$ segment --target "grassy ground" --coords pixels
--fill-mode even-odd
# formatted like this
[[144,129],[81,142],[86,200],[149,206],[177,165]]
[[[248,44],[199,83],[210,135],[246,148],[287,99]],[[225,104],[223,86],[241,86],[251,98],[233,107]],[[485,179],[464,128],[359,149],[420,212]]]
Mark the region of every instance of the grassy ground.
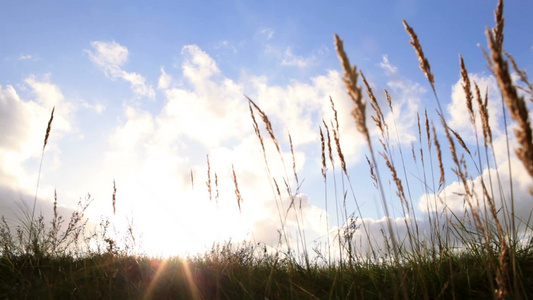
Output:
[[[116,254],[99,254],[75,259],[71,256],[48,257],[20,256],[12,259],[0,258],[0,294],[3,299],[388,299],[401,298],[404,286],[409,299],[492,299],[494,291],[488,283],[487,257],[463,254],[436,260],[429,260],[416,264],[408,263],[403,266],[400,288],[398,267],[379,264],[358,264],[342,268],[337,265],[315,265],[308,269],[273,255],[258,255],[252,245],[241,245],[231,250],[228,244],[204,255],[194,258],[151,259],[146,257],[123,256]],[[533,256],[530,252],[517,255],[516,259],[520,269],[520,287],[522,295],[533,295]]]
[[[0,299],[491,299],[527,299],[533,296],[533,247],[532,228],[527,220],[520,220],[515,215],[514,195],[502,197],[504,187],[498,185],[500,176],[488,116],[487,97],[470,78],[462,58],[459,63],[465,97],[465,108],[469,114],[477,144],[475,149],[470,149],[459,134],[447,124],[434,86],[435,80],[415,31],[405,22],[405,27],[423,71],[434,93],[443,140],[439,142],[436,127],[425,114],[419,118],[418,149],[413,148],[413,156],[420,170],[427,172],[421,180],[435,206],[443,209],[430,211],[427,215],[430,232],[423,236],[419,232],[419,218],[405,218],[405,235],[400,236],[389,218],[380,243],[375,242],[380,238],[370,236],[361,215],[344,213],[342,225],[325,250],[315,249],[316,255],[310,255],[306,244],[300,240],[299,252],[295,252],[282,223],[279,248],[273,249],[261,244],[217,244],[207,253],[197,256],[162,259],[131,255],[128,245],[122,245],[108,235],[109,223],[103,221],[98,232],[88,233],[83,213],[91,201],[80,203],[80,208],[66,221],[57,212],[57,198],[54,204],[54,218],[49,221],[34,216],[34,208],[27,208],[18,226],[10,227],[2,217],[0,224]],[[409,188],[401,145],[391,141],[383,111],[363,73],[350,63],[340,38],[335,36],[337,50],[343,70],[347,92],[353,103],[354,124],[363,135],[368,145],[369,174],[381,195],[380,200],[384,213],[389,216],[390,199],[386,198],[382,182],[385,172],[392,183],[405,215],[410,215],[414,208],[413,201],[405,191]],[[502,101],[515,127],[516,147],[507,153],[508,162],[514,154],[533,178],[533,140],[526,100],[533,101],[533,89],[526,76],[503,49],[503,1],[495,10],[496,26],[488,32],[488,51],[486,58],[500,89]],[[326,186],[331,177],[329,167],[351,185],[340,143],[339,125],[336,118],[320,128],[322,152],[322,173]],[[279,207],[280,220],[286,220],[288,213],[302,214],[298,205],[283,206],[284,199],[297,200],[299,182],[295,169],[293,178],[272,179],[278,193],[274,195]],[[268,117],[252,99],[248,99],[253,124],[265,155],[265,162],[269,173],[265,143],[272,142],[283,160],[277,140]],[[458,216],[448,207],[440,192],[446,185],[445,174],[451,168],[462,187],[465,206],[464,215]],[[364,253],[358,252],[354,239],[355,231],[366,233],[369,251]],[[370,112],[372,121],[382,134],[378,142],[370,136],[367,124]],[[337,195],[345,195],[344,199],[334,198],[337,207],[342,207],[349,190],[341,190]],[[452,164],[444,165],[442,158],[447,143]],[[53,121],[53,110],[43,146],[44,152]],[[510,68],[519,76],[519,84],[511,80]],[[241,201],[236,177],[233,171],[238,205]],[[280,192],[280,182],[285,182],[286,195]],[[488,168],[489,180],[479,175]],[[266,135],[261,133],[260,124],[265,125]],[[304,236],[300,226],[296,235]],[[474,187],[474,175],[480,178]],[[296,182],[296,188],[289,186],[289,182]],[[468,172],[473,165],[477,171]],[[116,200],[113,194],[113,208]],[[391,111],[390,99],[386,92]]]

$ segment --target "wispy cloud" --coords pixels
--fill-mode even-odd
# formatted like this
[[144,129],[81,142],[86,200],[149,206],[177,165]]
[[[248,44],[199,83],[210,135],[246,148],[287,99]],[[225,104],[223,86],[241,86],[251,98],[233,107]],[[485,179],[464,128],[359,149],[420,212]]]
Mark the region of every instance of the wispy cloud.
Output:
[[85,101],[81,101],[81,107],[95,111],[97,114],[101,114],[106,110],[106,106],[100,103],[92,104],[89,103]]
[[271,40],[274,36],[275,32],[272,28],[264,27],[266,28],[261,28],[258,32],[260,36],[261,36],[267,41]]
[[397,67],[396,67],[390,63],[388,56],[389,55],[383,55],[382,60],[382,61],[379,65],[389,76],[395,74],[397,71]]
[[22,61],[27,60],[35,60],[37,59],[33,56],[29,54],[21,54],[18,58],[18,60]]
[[109,78],[114,79],[120,78],[130,83],[132,91],[139,96],[144,96],[154,100],[155,97],[155,92],[152,86],[146,84],[146,79],[140,74],[133,72],[128,72],[122,69],[122,66],[127,62],[129,53],[128,49],[114,41],[110,42],[94,41],[90,43],[94,50],[95,51],[86,50],[92,62],[101,68]]
[[315,60],[314,56],[309,57],[305,57],[296,55],[293,53],[291,48],[287,48],[284,52],[283,54],[283,58],[281,64],[281,65],[286,66],[290,66],[305,67],[309,65]]
[[282,50],[272,45],[268,44],[265,49],[265,52],[270,54],[277,58],[280,62],[280,66],[287,66],[304,68],[309,66],[316,62],[317,58],[316,54],[312,54],[308,56],[303,56],[294,54],[293,49],[290,47],[285,48],[285,50]]
[[231,51],[234,54],[238,53],[238,51],[234,44],[227,40],[224,40],[220,42],[213,48],[218,49],[227,49]]

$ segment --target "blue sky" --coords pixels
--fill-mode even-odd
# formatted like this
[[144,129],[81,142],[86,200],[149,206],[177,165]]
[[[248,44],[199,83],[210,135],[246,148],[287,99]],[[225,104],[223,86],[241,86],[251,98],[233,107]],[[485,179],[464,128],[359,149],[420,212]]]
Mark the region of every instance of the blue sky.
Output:
[[[0,129],[4,137],[0,139],[1,211],[16,221],[16,201],[33,201],[44,132],[52,107],[57,107],[50,142],[45,153],[38,195],[44,211],[57,188],[60,204],[70,209],[89,192],[94,200],[88,215],[97,222],[102,214],[119,224],[132,219],[144,237],[146,252],[172,254],[200,249],[216,240],[251,238],[274,245],[277,241],[277,213],[258,140],[254,134],[245,94],[251,97],[270,117],[282,146],[289,172],[292,161],[286,133],[291,132],[300,179],[305,178],[300,191],[304,195],[305,229],[311,241],[325,234],[324,185],[320,170],[320,143],[318,131],[322,118],[329,122],[332,116],[328,99],[332,97],[339,112],[341,142],[346,155],[354,191],[362,203],[363,217],[374,219],[379,229],[381,216],[375,191],[369,179],[365,145],[349,114],[351,106],[340,80],[341,68],[335,51],[333,33],[340,34],[352,63],[363,70],[384,105],[383,88],[390,90],[395,105],[400,143],[410,158],[411,143],[417,143],[416,116],[426,107],[433,118],[434,100],[402,24],[404,18],[418,34],[435,75],[437,91],[446,108],[446,119],[465,137],[470,137],[459,81],[459,52],[463,55],[471,77],[493,92],[490,96],[495,112],[492,119],[496,133],[503,132],[497,92],[480,47],[486,45],[485,28],[493,26],[496,1],[430,1],[407,0],[385,3],[374,1],[150,1],[15,1],[4,3],[0,15],[0,31],[3,41],[0,51]],[[533,68],[533,40],[528,31],[533,25],[530,15],[533,5],[530,1],[516,0],[505,3],[505,48],[525,71]],[[206,154],[210,156],[212,176],[217,172],[221,194],[218,205],[209,200],[206,186],[207,174]],[[244,199],[242,214],[237,208],[231,170],[233,163]],[[117,215],[112,215],[111,200],[113,180],[117,183]],[[401,218],[392,187],[388,192],[395,216]],[[413,183],[413,202],[418,205],[424,191]],[[283,178],[283,168],[277,168],[278,155],[272,155],[273,174]],[[331,225],[338,225],[333,212],[329,211]],[[527,185],[529,179],[518,176],[519,184]],[[333,191],[330,177],[328,191],[331,202]],[[453,190],[453,178],[449,169],[449,188]],[[415,174],[416,165],[409,165],[408,170]],[[418,216],[424,218],[424,210],[417,209]],[[356,209],[348,204],[348,214]],[[193,172],[194,188],[189,177]]]

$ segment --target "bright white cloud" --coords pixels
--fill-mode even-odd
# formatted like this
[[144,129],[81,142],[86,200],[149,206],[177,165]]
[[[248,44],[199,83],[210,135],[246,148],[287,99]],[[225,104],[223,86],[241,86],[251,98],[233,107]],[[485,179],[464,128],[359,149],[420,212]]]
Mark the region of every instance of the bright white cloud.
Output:
[[[191,84],[191,89],[173,88],[166,90],[167,102],[161,114],[157,117],[157,121],[164,130],[166,136],[172,132],[184,135],[191,139],[199,142],[207,147],[211,147],[252,132],[252,126],[247,103],[243,95],[243,89],[242,85],[221,76],[220,71],[212,58],[196,46],[185,46],[182,52],[186,59],[183,64],[183,75],[185,80]],[[285,98],[292,96],[288,94]]]
[[146,84],[146,79],[140,74],[133,72],[128,72],[122,69],[122,66],[127,62],[129,53],[128,49],[114,41],[110,42],[94,41],[91,44],[95,51],[86,50],[91,60],[105,72],[106,76],[112,79],[120,78],[130,83],[132,91],[137,95],[147,97],[151,99],[155,99],[155,92],[152,86]]
[[[477,74],[469,74],[470,80],[474,97],[472,105],[476,120],[476,124],[478,135],[482,140],[482,126],[474,87],[477,82],[483,101],[488,93],[488,98],[489,122],[493,135],[497,136],[501,134],[503,129],[499,121],[502,117],[500,94],[495,78],[491,75]],[[475,135],[466,104],[466,97],[464,92],[462,79],[460,79],[452,87],[451,101],[447,107],[450,118],[448,121],[449,126],[459,133],[465,141],[474,144],[475,142]]]
[[34,76],[30,76],[25,82],[35,96],[35,100],[25,100],[21,98],[13,86],[0,87],[0,162],[0,182],[5,186],[30,193],[34,192],[36,180],[35,171],[27,171],[26,165],[34,163],[35,159],[40,156],[43,145],[44,136],[53,106],[55,106],[54,119],[52,125],[52,131],[47,146],[47,150],[50,159],[56,167],[60,162],[57,143],[64,133],[73,132],[71,117],[73,106],[64,100],[61,90],[55,85],[49,82],[49,75],[42,80],[38,79]]
[[[472,157],[466,156],[469,178],[467,178],[468,186],[473,192],[474,197],[470,199],[471,205],[476,209],[478,200],[482,208],[480,214],[483,214],[485,201],[481,182],[484,182],[491,196],[495,200],[496,208],[502,215],[505,207],[510,211],[511,197],[514,202],[517,217],[526,221],[530,215],[532,207],[530,201],[531,197],[530,190],[533,185],[533,180],[527,173],[521,162],[516,157],[514,151],[516,140],[509,125],[509,136],[507,137],[500,121],[502,117],[500,94],[493,76],[486,76],[482,74],[469,74],[472,86],[477,83],[480,89],[482,99],[488,91],[488,99],[489,121],[493,137],[493,149],[490,145],[486,158],[483,146],[483,138],[478,106],[475,97],[473,101],[474,112],[476,119],[477,134],[481,150],[476,150],[476,133],[470,119],[466,105],[466,99],[462,85],[462,79],[452,86],[452,101],[447,107],[449,114],[448,126],[457,131],[470,149]],[[420,210],[426,212],[442,211],[446,208],[453,212],[459,217],[463,216],[465,209],[470,210],[470,206],[465,195],[465,189],[461,181],[449,182],[438,194],[428,194],[421,196],[418,205]],[[491,160],[490,169],[486,165],[486,159]],[[451,165],[447,165],[444,172],[450,172]],[[510,142],[511,154],[507,150],[507,142]],[[456,142],[456,148],[461,152],[460,147]],[[508,172],[512,169],[512,175]],[[511,184],[513,193],[511,196]]]
[[87,51],[92,61],[102,68],[107,68],[110,66],[121,66],[125,64],[128,58],[129,52],[127,48],[121,45],[114,41],[110,42],[94,41],[90,44],[95,50],[95,52]]
[[[380,66],[385,72],[388,78],[387,85],[387,90],[391,97],[392,112],[391,112],[384,93],[379,93],[379,89],[373,88],[374,93],[382,96],[380,106],[385,118],[384,122],[388,125],[389,135],[393,141],[407,145],[411,144],[416,138],[414,134],[420,105],[425,94],[426,90],[417,83],[413,82],[398,75],[398,69],[389,60],[387,55],[383,55]],[[373,133],[379,136],[380,134],[377,129]]]
[[160,72],[161,70],[161,74],[158,81],[158,88],[163,89],[165,89],[169,87],[171,83],[172,79],[172,77],[168,74],[165,71],[164,67],[161,67]]
[[[485,183],[490,195],[494,195],[496,208],[499,212],[505,205],[510,212],[511,194],[511,182],[509,174],[509,161],[505,161],[495,169],[485,169],[482,175],[476,177],[472,180],[468,181],[469,186],[474,192],[474,198],[470,199],[472,207],[476,208],[478,200],[481,208],[480,214],[483,214],[485,202],[482,189],[481,178]],[[463,195],[465,191],[464,187],[461,182],[455,181],[446,186],[438,195],[432,194],[421,196],[419,203],[419,209],[426,212],[438,211],[442,211],[446,208],[453,212],[458,216],[462,216],[465,210],[470,210],[470,205]],[[527,173],[519,160],[513,158],[510,162],[512,166],[513,194],[516,216],[524,221],[529,218],[532,209],[530,201],[531,197],[529,191],[533,185],[533,181]]]
[[[130,199],[119,210],[123,213],[133,212],[140,227],[148,228],[150,237],[156,235],[151,230],[157,230],[152,220],[156,217],[158,226],[187,226],[191,229],[184,233],[182,239],[203,236],[197,243],[211,242],[208,238],[224,239],[251,236],[272,239],[280,226],[273,191],[266,173],[264,159],[258,139],[254,133],[247,101],[243,95],[244,85],[250,86],[257,92],[250,95],[270,117],[282,144],[284,167],[277,151],[266,133],[263,134],[271,173],[282,185],[287,169],[291,170],[292,158],[288,145],[287,133],[291,132],[295,146],[296,170],[301,171],[307,162],[306,153],[298,148],[314,142],[319,148],[318,127],[324,114],[328,121],[333,115],[330,108],[329,95],[335,96],[342,130],[352,127],[348,109],[341,109],[348,105],[338,73],[333,71],[324,76],[315,77],[310,84],[296,83],[286,87],[269,86],[265,80],[256,78],[239,83],[224,77],[214,60],[197,46],[191,45],[183,47],[182,53],[184,60],[182,66],[184,87],[169,87],[165,89],[166,101],[161,111],[156,114],[129,106],[124,107],[124,119],[110,137],[110,149],[106,154],[106,159],[99,178],[111,182],[116,179],[119,190],[119,199]],[[300,221],[310,235],[317,235],[319,230],[315,221],[318,216],[325,221],[325,213],[304,197],[302,204],[306,217]],[[209,201],[206,185],[207,175],[205,156],[198,153],[205,153],[210,155],[213,198],[215,194],[214,174],[217,173],[219,196],[218,205]],[[235,199],[235,190],[231,168],[232,164],[236,172],[240,190],[244,199],[241,215]],[[202,227],[202,218],[207,218],[222,225],[215,230]],[[346,130],[343,141],[349,152],[353,152],[354,139],[348,137],[351,132]],[[271,225],[267,228],[259,224],[267,221]],[[264,132],[264,125],[256,114],[260,126]],[[192,170],[194,179],[194,191],[190,176]],[[287,183],[294,184],[294,178],[288,178]],[[102,207],[108,207],[109,203],[101,203]],[[146,198],[151,200],[148,208]]]
[[202,50],[196,45],[188,45],[184,46],[181,53],[185,57],[185,61],[182,67],[183,71],[183,75],[194,84],[197,86],[200,86],[204,80],[208,80],[213,76],[218,75],[220,71],[214,59],[210,57],[207,53]]

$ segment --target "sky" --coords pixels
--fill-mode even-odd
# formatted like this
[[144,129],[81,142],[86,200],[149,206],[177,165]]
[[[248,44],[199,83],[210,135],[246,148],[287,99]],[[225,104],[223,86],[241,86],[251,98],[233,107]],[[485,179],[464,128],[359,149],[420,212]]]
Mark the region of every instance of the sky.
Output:
[[[287,199],[278,203],[272,177],[283,187],[284,178],[298,198],[301,217],[288,217],[287,227],[304,229],[308,246],[319,243],[344,221],[332,208],[348,192],[346,212],[367,220],[377,235],[385,223],[379,196],[370,178],[367,161],[368,147],[350,115],[352,107],[341,79],[342,71],[334,46],[334,34],[340,35],[351,62],[363,71],[383,107],[387,107],[383,89],[391,94],[394,112],[385,111],[397,164],[399,149],[403,150],[407,172],[400,176],[409,182],[414,216],[403,215],[385,165],[380,167],[392,215],[401,227],[403,218],[414,217],[424,220],[428,212],[419,175],[425,172],[411,159],[411,147],[420,147],[417,130],[417,114],[423,115],[425,108],[437,127],[435,100],[401,21],[405,19],[416,31],[435,76],[436,89],[448,122],[472,148],[476,143],[466,112],[460,78],[459,53],[463,56],[467,69],[483,91],[488,91],[497,160],[503,180],[509,180],[503,117],[499,93],[481,50],[486,47],[485,28],[493,26],[496,1],[439,1],[401,0],[392,2],[370,1],[7,1],[0,11],[0,139],[0,212],[14,225],[21,216],[21,202],[31,206],[37,197],[38,211],[49,215],[55,192],[66,215],[90,194],[92,202],[86,214],[95,225],[107,217],[120,229],[132,223],[142,244],[139,251],[155,255],[173,255],[201,251],[215,242],[249,240],[276,247],[279,239],[279,206],[288,207]],[[533,38],[527,30],[533,28],[532,1],[516,0],[505,2],[505,47],[522,69],[533,70]],[[320,127],[325,132],[322,119],[333,128],[330,96],[337,110],[341,143],[350,177],[343,177],[337,157],[335,169],[329,164],[327,185],[321,173]],[[526,218],[533,208],[527,192],[532,181],[511,154],[518,211]],[[255,115],[264,138],[269,168],[254,130],[247,95],[268,115],[280,145],[282,162],[256,110]],[[454,192],[461,190],[448,166],[446,186],[442,190],[452,211],[462,211],[462,200]],[[53,107],[55,111],[49,140],[43,155],[43,138]],[[368,119],[375,148],[379,133]],[[488,174],[484,170],[472,171],[472,181]],[[233,173],[243,200],[237,203]],[[212,192],[208,193],[208,155]],[[114,182],[116,187],[115,213],[112,204]],[[293,158],[299,181],[293,175]],[[356,209],[354,198],[359,202],[360,214]],[[288,135],[294,147],[292,156]]]

